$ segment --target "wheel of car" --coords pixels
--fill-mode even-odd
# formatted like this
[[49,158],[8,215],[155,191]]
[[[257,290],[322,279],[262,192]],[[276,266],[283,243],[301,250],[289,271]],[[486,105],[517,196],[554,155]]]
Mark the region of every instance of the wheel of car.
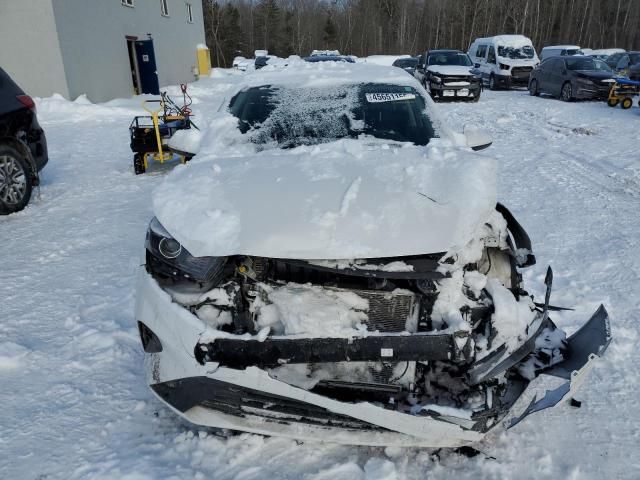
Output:
[[133,162],[135,174],[138,175],[145,173],[144,159],[143,158],[141,154],[137,153],[134,156]]
[[607,105],[610,107],[615,107],[619,104],[619,100],[616,98],[609,98],[607,101]]
[[537,81],[538,80],[534,79],[530,82],[529,87],[529,92],[531,96],[538,96],[539,94],[538,88]]
[[624,109],[630,109],[633,103],[632,98],[624,98],[621,103],[621,108]]
[[572,91],[572,87],[570,82],[566,82],[563,86],[561,92],[561,97],[563,101],[568,102],[572,101],[573,99]]
[[472,102],[476,103],[479,102],[480,98],[480,93],[477,94],[477,95],[473,97]]
[[23,209],[28,203],[30,199],[32,191],[32,178],[31,171],[28,160],[19,151],[12,147],[7,145],[0,145],[0,214],[4,215],[14,213]]
[[489,86],[490,90],[496,90],[497,88],[497,84],[495,78],[496,77],[492,74],[491,73],[489,80]]

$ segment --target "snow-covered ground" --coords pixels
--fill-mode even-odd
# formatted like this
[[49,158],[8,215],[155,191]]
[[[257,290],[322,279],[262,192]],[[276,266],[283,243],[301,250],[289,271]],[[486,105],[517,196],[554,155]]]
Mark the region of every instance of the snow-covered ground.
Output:
[[[625,111],[594,102],[566,104],[550,98],[530,98],[525,91],[485,92],[478,104],[442,104],[437,107],[459,132],[466,123],[490,130],[495,144],[486,152],[500,160],[500,199],[510,208],[532,237],[538,264],[526,274],[525,285],[537,295],[541,295],[546,264],[551,264],[555,274],[553,304],[576,307],[576,311],[553,315],[558,324],[571,332],[603,302],[611,314],[614,340],[603,361],[591,375],[579,395],[583,408],[563,407],[533,415],[507,433],[495,434],[477,447],[486,454],[470,458],[446,450],[435,454],[419,449],[343,447],[242,434],[225,438],[186,424],[151,396],[143,378],[142,353],[133,316],[134,272],[140,260],[147,223],[151,216],[150,196],[171,166],[155,167],[147,175],[133,175],[128,128],[132,115],[142,114],[139,98],[96,105],[53,98],[38,101],[38,113],[50,145],[50,162],[42,174],[41,195],[24,211],[0,220],[0,479],[165,479],[169,478],[367,480],[461,478],[636,478],[640,475],[638,390],[640,286],[640,152],[637,142],[640,108]],[[238,77],[220,75],[191,85],[197,124],[205,120],[231,92]]]

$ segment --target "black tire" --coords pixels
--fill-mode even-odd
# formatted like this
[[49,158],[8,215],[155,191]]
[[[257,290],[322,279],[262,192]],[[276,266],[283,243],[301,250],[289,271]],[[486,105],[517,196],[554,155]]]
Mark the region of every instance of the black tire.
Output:
[[531,96],[539,96],[538,85],[538,83],[536,79],[532,79],[529,85],[529,92]]
[[133,160],[134,170],[136,175],[144,174],[146,170],[145,168],[143,156],[141,154],[137,153],[136,153]]
[[572,87],[571,82],[565,82],[562,87],[561,92],[561,99],[566,102],[570,102],[573,100]]
[[614,108],[615,107],[619,104],[619,100],[616,98],[609,98],[607,101],[607,105]]
[[492,90],[497,90],[497,85],[494,74],[491,74],[489,80],[489,89]]
[[33,173],[28,160],[24,155],[12,146],[0,144],[0,215],[5,215],[17,212],[25,208],[31,197],[33,185]]
[[473,97],[472,102],[475,103],[479,102],[480,98],[480,93],[477,94],[477,95]]
[[628,98],[624,98],[621,102],[621,108],[624,109],[628,109],[632,107],[633,103],[633,102],[632,98],[626,97]]

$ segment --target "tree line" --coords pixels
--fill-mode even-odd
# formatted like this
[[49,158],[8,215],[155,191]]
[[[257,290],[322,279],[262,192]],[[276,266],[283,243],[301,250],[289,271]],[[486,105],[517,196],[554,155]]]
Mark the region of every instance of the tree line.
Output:
[[531,38],[538,51],[545,45],[574,44],[590,48],[611,48],[640,49],[640,0],[203,0],[206,38],[214,66],[229,67],[236,55],[252,57],[255,49],[266,49],[271,54],[286,57],[293,54],[306,56],[314,49],[338,49],[341,53],[362,56],[374,54],[416,54],[432,48],[452,48],[466,50],[474,38],[502,34],[522,34]]

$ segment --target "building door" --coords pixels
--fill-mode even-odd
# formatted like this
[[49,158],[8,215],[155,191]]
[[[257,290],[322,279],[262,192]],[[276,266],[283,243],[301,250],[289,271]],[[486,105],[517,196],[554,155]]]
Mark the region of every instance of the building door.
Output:
[[139,87],[140,93],[159,95],[159,86],[153,42],[152,38],[147,40],[135,40],[135,57],[137,64],[139,75]]
[[134,92],[137,95],[141,93],[140,89],[140,85],[138,65],[136,56],[136,52],[135,43],[138,37],[126,36],[127,46],[128,53],[131,73]]

